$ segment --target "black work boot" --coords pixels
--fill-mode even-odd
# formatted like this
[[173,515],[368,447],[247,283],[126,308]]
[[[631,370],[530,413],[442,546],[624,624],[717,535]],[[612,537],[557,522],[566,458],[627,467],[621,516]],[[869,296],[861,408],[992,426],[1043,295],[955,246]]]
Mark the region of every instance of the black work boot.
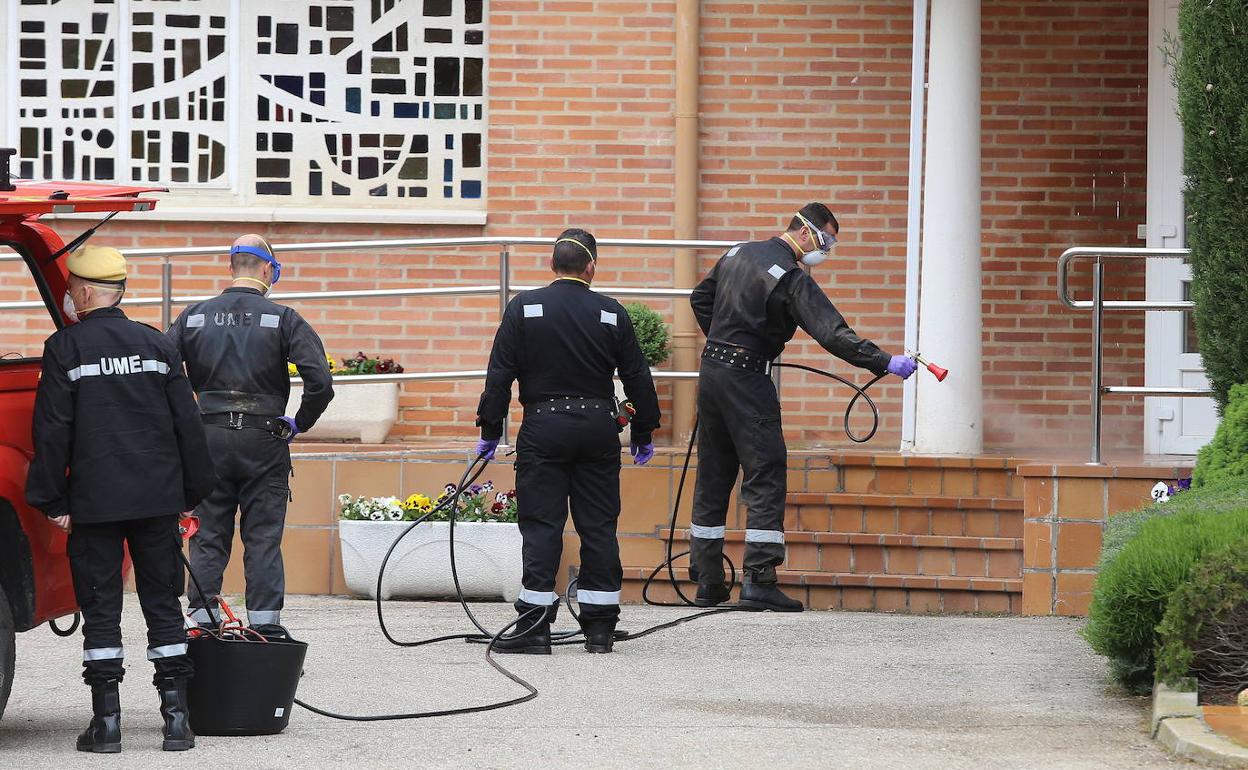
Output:
[[725,584],[721,583],[711,584],[699,583],[696,596],[693,602],[694,605],[700,607],[714,607],[728,600],[731,594],[729,587]]
[[195,747],[195,736],[189,724],[189,718],[186,685],[184,680],[167,678],[159,680],[158,689],[161,701],[160,712],[164,720],[162,750],[167,751],[185,751]]
[[120,704],[118,681],[92,685],[93,718],[84,732],[78,737],[76,747],[78,751],[98,753],[117,753],[121,751]]
[[550,629],[553,612],[549,609],[543,614],[534,613],[533,617],[525,617],[525,611],[518,608],[522,615],[521,621],[504,636],[498,639],[493,646],[494,651],[503,653],[522,654],[538,654],[547,655],[551,654],[551,636]]
[[587,618],[583,616],[580,619],[580,624],[585,637],[585,649],[591,653],[609,653],[613,651],[614,633],[618,618]]
[[741,607],[760,611],[765,610],[780,612],[801,612],[804,608],[802,602],[791,598],[781,592],[775,583],[755,583],[747,581],[742,584],[739,603]]

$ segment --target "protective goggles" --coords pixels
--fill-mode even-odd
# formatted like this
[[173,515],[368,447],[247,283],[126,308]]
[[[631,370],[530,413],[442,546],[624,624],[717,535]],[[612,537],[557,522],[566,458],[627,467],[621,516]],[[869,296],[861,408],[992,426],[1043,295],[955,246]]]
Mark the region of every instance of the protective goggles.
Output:
[[815,237],[817,246],[820,251],[828,252],[837,241],[837,237],[827,233],[821,229],[816,227],[799,212],[796,216],[809,228]]
[[236,245],[231,248],[230,252],[231,256],[237,253],[245,253],[259,258],[270,264],[273,268],[273,275],[271,284],[275,284],[279,281],[281,272],[281,265],[274,256],[262,249],[254,247],[241,245]]

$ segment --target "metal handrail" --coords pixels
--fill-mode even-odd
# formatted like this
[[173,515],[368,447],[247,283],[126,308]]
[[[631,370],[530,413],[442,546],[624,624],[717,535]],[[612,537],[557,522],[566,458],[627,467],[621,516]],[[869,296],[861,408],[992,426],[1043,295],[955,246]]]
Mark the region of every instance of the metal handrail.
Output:
[[[499,247],[499,283],[488,285],[361,290],[284,292],[270,295],[273,300],[321,300],[443,296],[498,296],[501,315],[512,295],[539,287],[510,284],[511,250],[517,246],[553,246],[557,239],[553,237],[488,236],[484,237],[430,238],[273,244],[274,253],[318,251],[332,252],[345,251],[474,247],[489,246]],[[229,245],[203,247],[145,248],[122,250],[127,259],[163,258],[159,296],[127,298],[121,304],[134,307],[161,306],[162,325],[168,327],[172,319],[172,307],[207,300],[216,295],[173,296],[172,260],[186,257],[227,255]],[[724,249],[737,245],[736,241],[669,239],[597,239],[598,247],[621,248]],[[375,375],[353,375],[348,378],[352,383],[457,380],[485,378],[485,370],[466,370]],[[688,298],[691,289],[618,286],[596,286],[595,290],[614,297],[670,299]],[[43,309],[44,301],[0,301],[0,310]],[[698,372],[665,371],[657,370],[651,373],[656,379],[688,380],[697,379]],[[0,261],[20,260],[18,254],[1,254]]]
[[[1106,386],[1102,385],[1103,369],[1103,315],[1105,310],[1179,311],[1194,309],[1195,303],[1191,301],[1105,301],[1104,296],[1104,259],[1137,260],[1184,258],[1190,256],[1190,249],[1101,247],[1074,247],[1063,252],[1058,263],[1058,295],[1063,304],[1072,309],[1093,309],[1093,364],[1091,390],[1092,434],[1090,464],[1101,465],[1102,449],[1102,398],[1106,394],[1158,397],[1210,397],[1213,393],[1211,388],[1173,387],[1165,386]],[[1077,301],[1069,296],[1069,271],[1071,264],[1081,259],[1093,259],[1093,300]]]

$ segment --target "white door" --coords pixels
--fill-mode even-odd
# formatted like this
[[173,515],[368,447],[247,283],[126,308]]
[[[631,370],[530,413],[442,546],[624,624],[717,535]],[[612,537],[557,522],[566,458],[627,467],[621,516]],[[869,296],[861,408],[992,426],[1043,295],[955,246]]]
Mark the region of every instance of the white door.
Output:
[[[1171,70],[1165,52],[1177,36],[1178,0],[1150,0],[1148,107],[1148,170],[1146,245],[1151,248],[1186,248],[1183,190],[1183,140]],[[1201,364],[1191,311],[1146,313],[1146,386],[1208,387],[1208,382]],[[1147,398],[1145,409],[1145,451],[1151,454],[1194,454],[1211,439],[1218,422],[1212,398]],[[1190,299],[1191,267],[1184,259],[1148,260],[1146,283],[1146,299],[1160,301]]]

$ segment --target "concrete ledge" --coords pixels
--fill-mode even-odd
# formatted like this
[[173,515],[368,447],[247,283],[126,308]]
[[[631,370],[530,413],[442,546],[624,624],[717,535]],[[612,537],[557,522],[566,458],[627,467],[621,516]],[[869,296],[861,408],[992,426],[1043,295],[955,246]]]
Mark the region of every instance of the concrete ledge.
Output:
[[1209,728],[1201,717],[1196,691],[1183,692],[1159,684],[1154,687],[1153,704],[1153,727],[1154,739],[1177,756],[1211,766],[1230,768],[1248,768],[1248,749],[1217,734]]

